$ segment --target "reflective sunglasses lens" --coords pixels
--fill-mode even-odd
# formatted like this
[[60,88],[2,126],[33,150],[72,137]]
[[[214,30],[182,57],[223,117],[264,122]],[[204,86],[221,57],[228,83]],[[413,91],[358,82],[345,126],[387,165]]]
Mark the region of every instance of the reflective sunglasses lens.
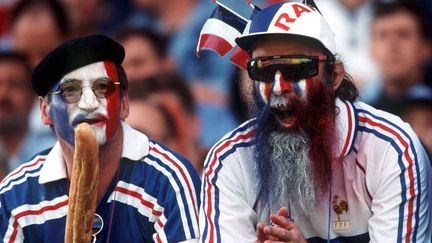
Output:
[[298,80],[312,77],[318,74],[318,58],[309,57],[305,57],[293,58],[285,57],[287,58],[276,58],[259,60],[253,60],[248,63],[248,71],[250,78],[257,81],[268,82],[273,82],[275,73],[278,69],[282,73],[283,77],[287,80]]

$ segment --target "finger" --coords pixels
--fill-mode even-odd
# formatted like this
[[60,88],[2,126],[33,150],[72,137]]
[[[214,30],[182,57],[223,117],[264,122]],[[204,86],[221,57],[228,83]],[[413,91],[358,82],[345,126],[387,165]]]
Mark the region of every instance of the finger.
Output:
[[265,236],[264,229],[265,225],[261,223],[258,223],[257,226],[257,234],[258,242],[264,242],[265,238],[266,240],[266,234]]
[[271,214],[270,217],[270,219],[276,226],[289,230],[293,228],[293,224],[295,224],[286,217],[280,216],[275,214]]
[[284,207],[283,207],[279,209],[277,213],[277,215],[284,217],[289,218],[289,212],[288,208]]
[[289,230],[282,228],[277,227],[265,226],[263,231],[264,231],[265,234],[269,236],[273,236],[278,238],[278,240],[289,241],[287,240],[292,240],[294,239],[292,234],[291,234]]

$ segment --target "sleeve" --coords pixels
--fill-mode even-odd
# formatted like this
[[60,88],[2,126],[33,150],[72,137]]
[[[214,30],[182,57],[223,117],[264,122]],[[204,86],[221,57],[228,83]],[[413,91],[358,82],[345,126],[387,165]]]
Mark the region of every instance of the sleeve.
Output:
[[15,219],[8,207],[7,202],[10,201],[7,197],[6,199],[6,194],[2,193],[1,195],[0,193],[0,233],[1,241],[4,242],[13,242],[16,240],[23,240],[24,238],[23,232],[21,227]]
[[251,198],[254,198],[250,192],[251,187],[246,185],[248,182],[244,175],[239,159],[241,159],[239,155],[232,155],[222,160],[218,159],[225,156],[223,155],[218,156],[209,154],[206,164],[202,182],[201,195],[200,220],[199,218],[200,226],[201,238],[200,242],[238,242],[254,242],[256,239],[255,227],[257,222],[257,218]]
[[197,242],[199,237],[198,218],[199,196],[198,198],[200,179],[197,173],[191,164],[182,158],[170,157],[166,159],[172,161],[165,164],[171,164],[164,169],[159,178],[158,185],[159,190],[157,202],[160,204],[158,220],[154,222],[155,233],[153,235],[154,242]]
[[427,156],[423,148],[414,133],[409,128],[408,131],[397,134],[388,149],[382,152],[383,158],[380,164],[381,167],[369,176],[369,181],[373,180],[375,185],[373,190],[372,199],[371,210],[373,214],[368,223],[369,231],[371,242],[430,242],[432,232],[431,223],[431,201],[429,197],[431,196],[431,167]]
[[10,212],[7,211],[6,206],[4,200],[4,195],[2,194],[0,194],[0,236],[2,240],[6,239],[4,238],[8,227],[10,215]]

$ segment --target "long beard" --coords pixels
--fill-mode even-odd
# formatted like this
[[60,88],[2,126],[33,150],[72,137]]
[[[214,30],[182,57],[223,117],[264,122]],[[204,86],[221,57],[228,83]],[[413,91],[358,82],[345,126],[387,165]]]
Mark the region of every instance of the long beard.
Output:
[[[272,147],[272,152],[270,155],[271,166],[273,178],[270,178],[269,188],[271,188],[269,195],[272,199],[271,211],[275,211],[283,206],[296,208],[302,214],[306,216],[308,212],[312,212],[315,207],[315,191],[314,182],[309,162],[309,141],[307,136],[293,132],[274,132],[270,134],[269,143]],[[291,203],[287,206],[287,201]]]
[[331,182],[332,166],[336,144],[331,141],[338,141],[335,137],[335,106],[333,92],[325,87],[313,96],[322,98],[312,100],[301,108],[304,114],[297,129],[280,129],[279,125],[273,115],[269,106],[257,103],[257,126],[254,140],[255,146],[254,156],[257,166],[256,171],[259,182],[258,198],[264,205],[268,206],[271,212],[275,212],[281,207],[289,207],[298,214],[302,215],[307,219],[314,211],[323,195],[328,192]]

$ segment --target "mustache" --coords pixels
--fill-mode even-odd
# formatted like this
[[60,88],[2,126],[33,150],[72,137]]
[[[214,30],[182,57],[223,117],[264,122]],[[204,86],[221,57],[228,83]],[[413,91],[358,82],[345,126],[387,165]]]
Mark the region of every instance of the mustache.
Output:
[[71,123],[72,127],[76,127],[79,124],[85,122],[90,124],[98,122],[107,120],[107,117],[104,115],[100,113],[91,113],[89,114],[79,114],[75,117],[73,119]]

